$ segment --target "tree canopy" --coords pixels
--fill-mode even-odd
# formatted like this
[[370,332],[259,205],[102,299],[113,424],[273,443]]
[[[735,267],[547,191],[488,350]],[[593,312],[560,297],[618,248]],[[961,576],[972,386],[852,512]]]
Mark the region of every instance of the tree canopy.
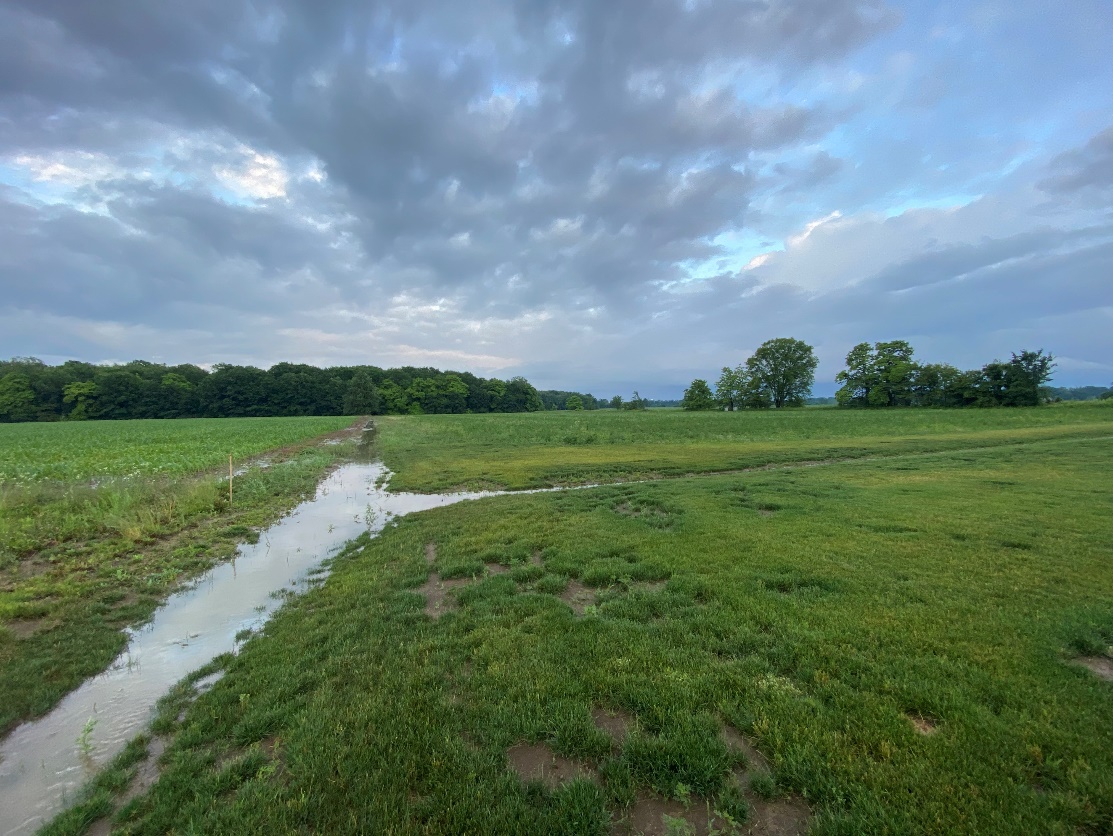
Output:
[[776,338],[764,342],[745,363],[751,397],[768,402],[775,408],[783,408],[787,406],[802,406],[810,393],[818,361],[811,346],[800,340],[789,338]]
[[544,408],[537,390],[523,377],[508,381],[481,378],[466,372],[446,372],[431,368],[382,369],[374,366],[319,368],[303,364],[279,363],[269,369],[218,363],[210,371],[193,365],[168,366],[144,361],[102,366],[72,361],[52,367],[33,357],[0,361],[0,422],[98,419],[284,416],[537,411]]
[[913,349],[906,341],[863,343],[854,346],[846,357],[846,369],[838,373],[836,380],[844,384],[836,394],[838,405],[846,407],[887,407],[918,406],[941,407],[1035,406],[1052,396],[1043,390],[1055,365],[1053,356],[1040,350],[1013,353],[1009,362],[995,360],[979,370],[963,371],[946,364],[920,364],[915,361]]
[[700,379],[695,379],[687,390],[685,390],[681,405],[683,409],[691,411],[701,411],[712,410],[716,408],[715,398],[706,380]]

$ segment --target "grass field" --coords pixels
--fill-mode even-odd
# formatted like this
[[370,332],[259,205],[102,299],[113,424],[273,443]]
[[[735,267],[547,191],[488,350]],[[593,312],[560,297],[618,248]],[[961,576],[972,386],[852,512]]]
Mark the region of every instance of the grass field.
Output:
[[46,480],[72,482],[119,477],[181,476],[226,465],[229,454],[241,459],[345,428],[352,423],[353,418],[319,417],[311,418],[260,418],[153,420],[0,424],[0,484],[35,484]]
[[812,409],[731,413],[717,412],[694,413],[666,410],[459,416],[384,417],[375,421],[383,429],[380,446],[385,461],[396,471],[395,489],[431,491],[465,487],[521,488],[743,469],[792,461],[866,457],[962,449],[1056,438],[1093,438],[1113,435],[1113,410],[1104,401],[1039,409],[1007,410],[899,410],[871,411]]
[[[175,585],[235,552],[235,546],[308,494],[331,465],[351,452],[352,446],[318,446],[315,439],[353,424],[351,418],[278,418],[0,425],[0,734],[19,721],[42,714],[83,679],[101,671],[126,644],[121,627],[143,621]],[[227,502],[227,484],[218,481],[232,452],[238,461],[279,448],[274,457],[282,466],[251,470],[236,480],[233,505]]]
[[[236,657],[219,660],[225,677],[199,697],[187,682],[168,698],[154,731],[172,737],[157,785],[116,813],[119,832],[683,833],[711,822],[721,832],[844,834],[1113,834],[1113,685],[1077,662],[1113,663],[1112,409],[1090,407],[962,413],[804,411],[775,415],[620,414],[380,419],[380,446],[399,483],[431,489],[445,483],[539,484],[547,480],[603,478],[618,471],[676,473],[670,457],[687,455],[685,468],[719,469],[715,454],[735,444],[745,449],[734,462],[779,468],[480,500],[405,518],[374,541],[358,541],[335,561],[327,583],[288,604]],[[138,744],[50,832],[76,833],[109,811],[144,752]],[[835,450],[856,460],[800,467],[820,450]],[[577,456],[575,469],[560,470],[560,451]],[[593,441],[568,443],[583,427]]]

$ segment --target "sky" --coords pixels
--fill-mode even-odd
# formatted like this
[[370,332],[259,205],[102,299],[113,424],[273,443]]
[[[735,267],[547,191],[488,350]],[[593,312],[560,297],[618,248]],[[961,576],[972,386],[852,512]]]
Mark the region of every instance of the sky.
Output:
[[791,336],[813,345],[820,360],[814,392],[830,395],[848,349],[862,341],[908,340],[920,360],[973,368],[1021,350],[1043,348],[1057,357],[1056,385],[1107,385],[1113,379],[1113,6],[1108,0],[912,2],[873,0],[213,0],[0,0],[0,357],[125,362],[430,366],[609,396],[678,397],[692,379],[741,363],[766,339]]

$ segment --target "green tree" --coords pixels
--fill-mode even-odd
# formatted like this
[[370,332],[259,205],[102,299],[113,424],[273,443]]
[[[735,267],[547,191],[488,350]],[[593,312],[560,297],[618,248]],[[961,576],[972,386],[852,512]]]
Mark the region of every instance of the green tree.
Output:
[[887,342],[876,342],[872,348],[868,343],[857,344],[846,356],[847,368],[836,375],[836,380],[844,384],[835,395],[840,406],[909,406],[913,404],[915,383],[919,368],[913,359],[913,349],[907,342],[898,340]]
[[342,410],[345,415],[377,415],[383,411],[383,400],[366,369],[359,369],[349,382],[346,389],[343,402]]
[[11,372],[0,379],[0,421],[7,422],[23,422],[32,421],[36,419],[35,398],[29,377],[21,372]]
[[447,373],[438,382],[440,399],[439,412],[447,414],[459,414],[467,411],[468,387],[460,376],[454,373]]
[[577,395],[573,395],[568,397],[565,403],[565,409],[570,410],[583,410],[584,408],[583,401],[581,397]]
[[814,376],[818,361],[811,346],[799,340],[791,338],[776,338],[764,342],[746,362],[746,372],[757,399],[771,403],[773,407],[802,406],[814,383]]
[[409,405],[406,394],[402,387],[394,381],[387,379],[379,387],[385,413],[393,414],[406,414],[409,410]]
[[509,412],[531,412],[543,410],[543,404],[537,391],[524,377],[518,376],[506,382],[505,387],[505,393],[501,407],[502,411]]
[[720,408],[730,411],[734,411],[739,408],[743,391],[746,386],[746,372],[743,365],[732,368],[724,366],[721,371],[721,375],[716,384],[715,399]]
[[96,394],[96,385],[91,381],[69,383],[64,388],[64,403],[71,403],[75,406],[66,417],[70,420],[84,420],[89,417],[88,409]]
[[623,408],[623,398],[619,395],[615,395],[610,399],[609,404],[610,408],[618,410]]
[[694,411],[701,411],[712,410],[716,408],[715,398],[706,380],[695,378],[689,388],[685,390],[681,405],[685,410]]
[[1006,405],[1019,406],[1036,406],[1042,401],[1041,390],[1045,383],[1050,380],[1055,366],[1053,355],[1043,353],[1043,348],[1036,351],[1022,351],[1020,355],[1013,353],[1009,363],[1008,380],[1009,384]]

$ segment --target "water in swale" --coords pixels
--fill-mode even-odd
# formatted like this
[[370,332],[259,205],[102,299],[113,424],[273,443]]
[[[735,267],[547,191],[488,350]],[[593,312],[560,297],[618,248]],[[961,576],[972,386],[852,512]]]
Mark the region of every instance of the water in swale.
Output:
[[469,499],[497,495],[491,492],[430,495],[387,493],[384,482],[390,474],[381,463],[343,465],[319,485],[315,496],[261,534],[257,544],[241,546],[234,560],[217,566],[188,588],[171,596],[148,624],[132,632],[128,646],[107,671],[83,683],[44,718],[18,726],[0,746],[0,835],[31,833],[62,809],[86,780],[148,725],[154,704],[174,683],[219,655],[234,650],[238,632],[258,628],[281,602],[280,590],[302,591],[310,581],[310,573],[351,539],[364,532],[378,533],[392,518]]

